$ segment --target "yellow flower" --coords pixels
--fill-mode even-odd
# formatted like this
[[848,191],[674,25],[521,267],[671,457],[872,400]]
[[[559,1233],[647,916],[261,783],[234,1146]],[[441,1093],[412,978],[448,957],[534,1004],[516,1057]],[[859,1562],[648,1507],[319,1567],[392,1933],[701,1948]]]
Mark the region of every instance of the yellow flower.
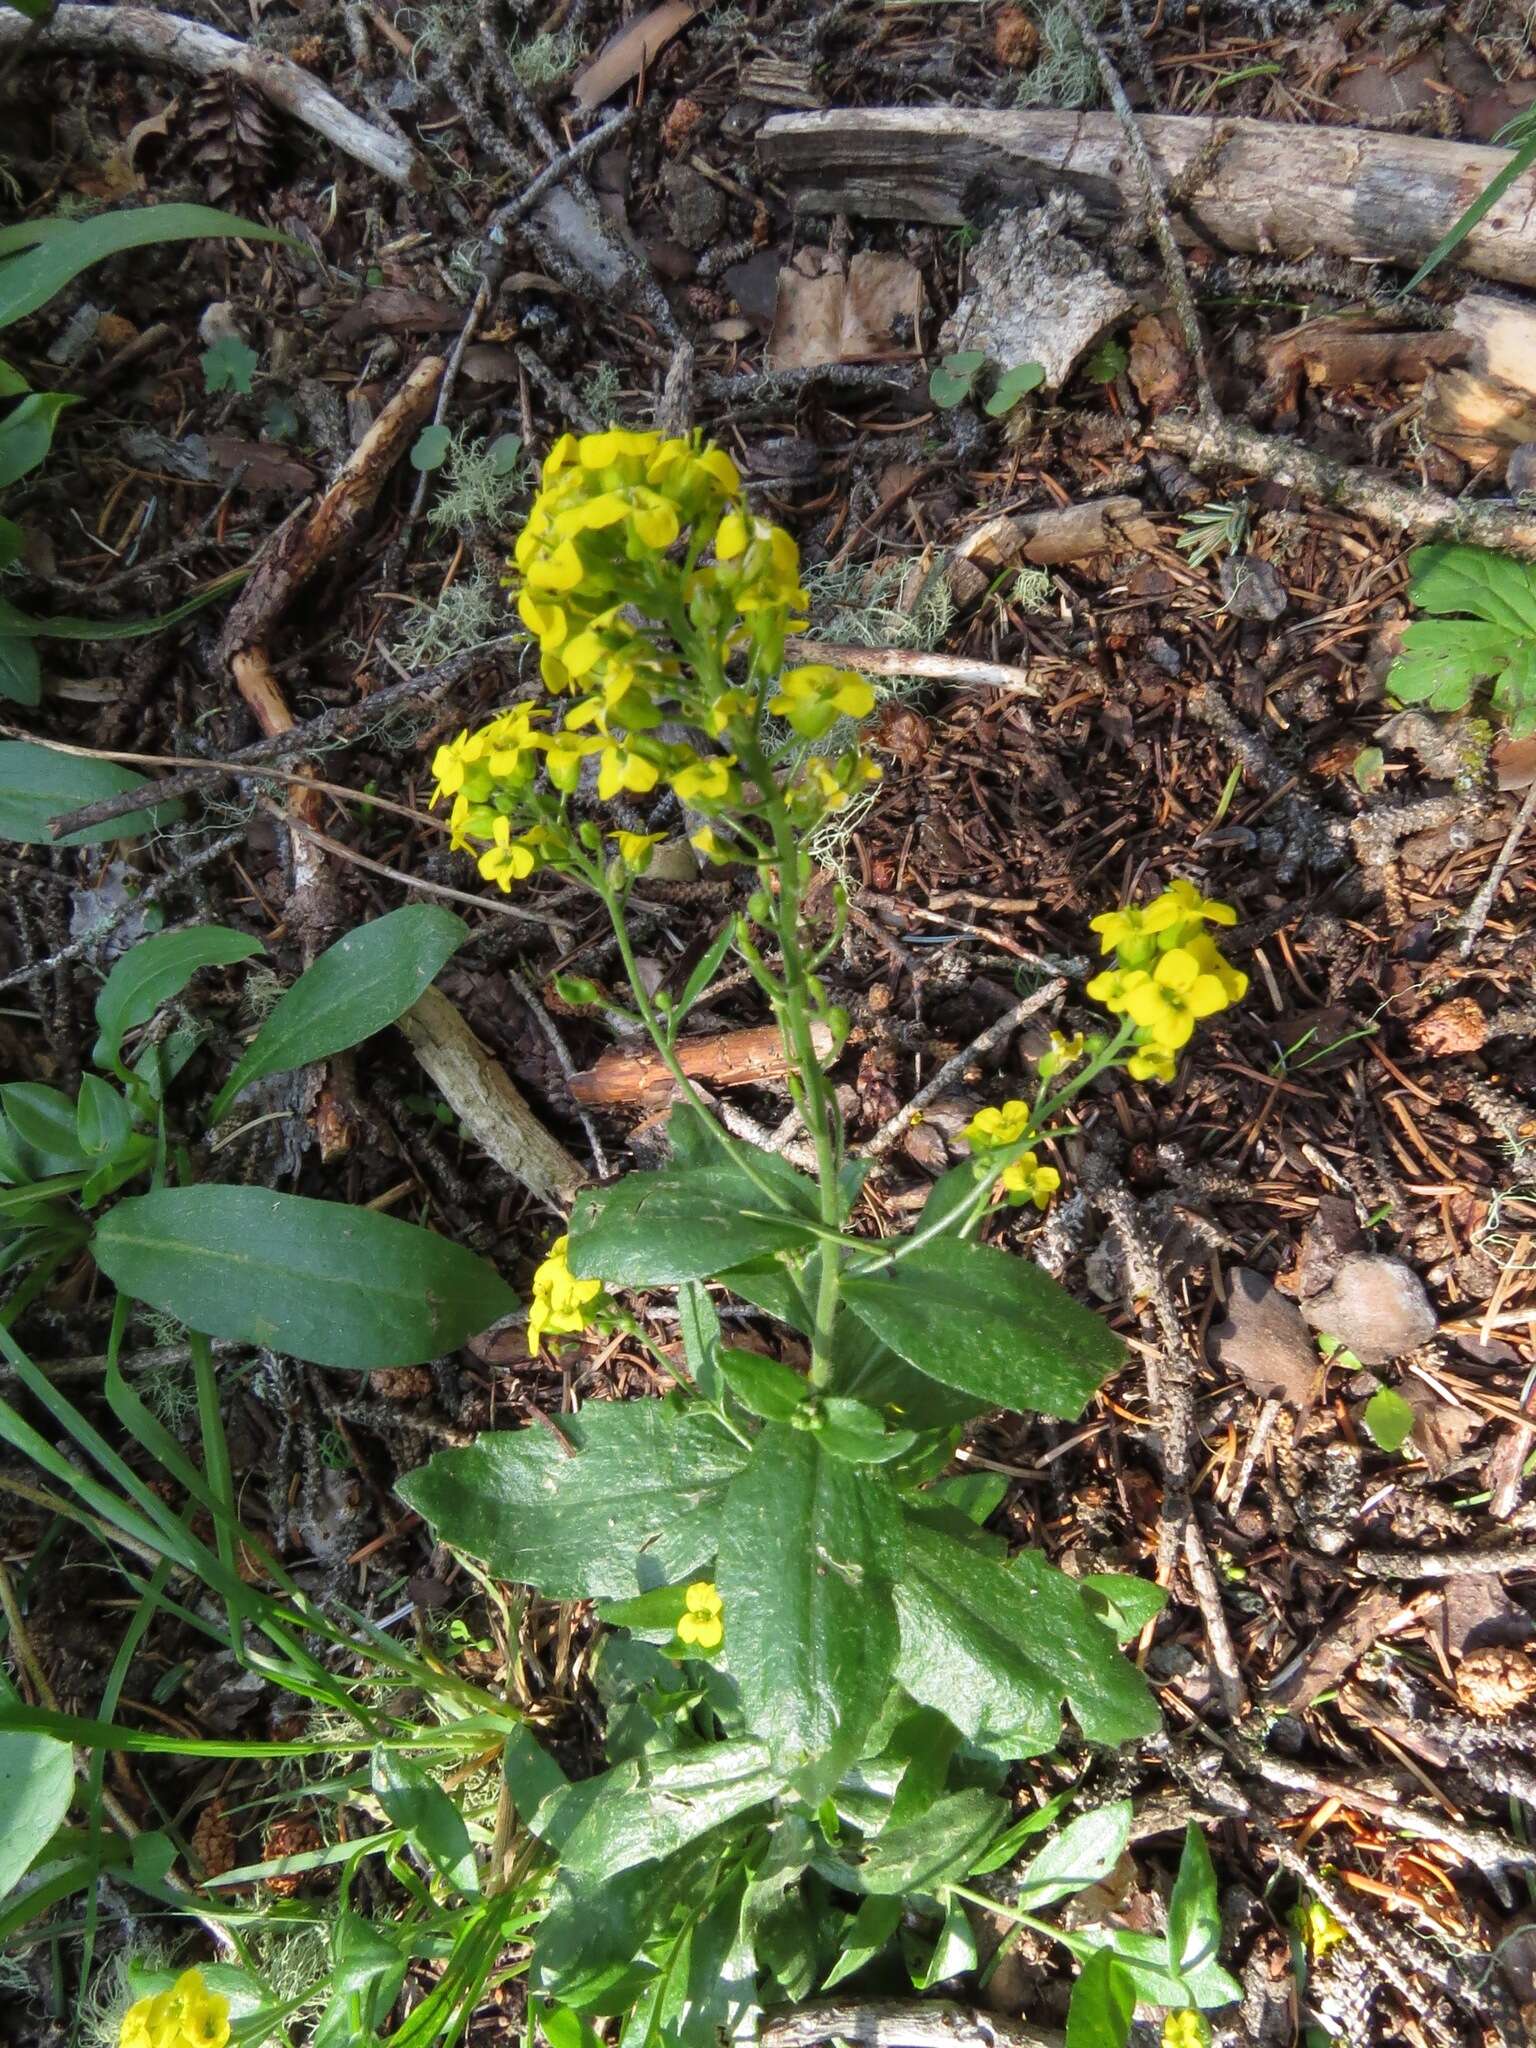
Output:
[[171,1989],[138,2001],[125,2013],[119,2036],[119,2048],[224,2048],[230,2037],[229,2000],[209,1990],[197,1969],[183,1973]]
[[735,764],[735,755],[695,757],[669,776],[671,786],[681,802],[696,808],[703,808],[728,801],[733,789],[731,770]]
[[1129,993],[1140,983],[1149,979],[1146,973],[1139,969],[1128,971],[1113,969],[1103,971],[1086,984],[1085,992],[1090,999],[1101,1004],[1115,1016],[1126,1013]]
[[525,588],[517,596],[517,609],[522,623],[539,641],[546,651],[553,652],[562,646],[569,632],[569,620],[565,608],[553,601],[540,599],[533,590]]
[[689,842],[713,864],[718,865],[744,858],[743,854],[730,842],[724,839],[710,826],[704,826],[689,835]]
[[575,590],[588,575],[580,554],[572,541],[565,539],[549,552],[539,554],[528,563],[525,573],[528,583],[536,590],[559,592]]
[[1074,1064],[1083,1057],[1085,1050],[1085,1036],[1080,1032],[1069,1037],[1057,1031],[1051,1031],[1049,1050],[1035,1061],[1041,1080],[1049,1080],[1065,1068]]
[[804,760],[796,780],[787,791],[796,820],[803,825],[812,824],[824,814],[844,809],[861,783],[880,779],[881,769],[854,748],[833,761],[814,755]]
[[720,693],[709,707],[707,721],[710,732],[717,737],[723,734],[732,722],[750,720],[755,707],[755,699],[749,692],[738,689],[729,689]]
[[604,802],[609,801],[622,792],[644,794],[654,789],[661,772],[653,760],[619,742],[610,741],[603,746],[599,766],[598,795]]
[[571,1273],[568,1262],[569,1236],[564,1233],[553,1242],[547,1255],[534,1272],[527,1330],[529,1355],[536,1355],[546,1333],[553,1335],[569,1334],[587,1327],[605,1295],[602,1280],[578,1278]]
[[1171,1082],[1175,1077],[1178,1056],[1176,1051],[1158,1042],[1155,1038],[1142,1034],[1136,1042],[1136,1048],[1126,1060],[1126,1070],[1132,1078],[1143,1081],[1152,1080]]
[[1040,1165],[1034,1151],[1027,1151],[1003,1169],[999,1182],[1013,1204],[1031,1202],[1037,1209],[1044,1210],[1061,1185],[1060,1173],[1054,1167]]
[[1172,905],[1173,915],[1169,923],[1211,923],[1232,927],[1237,921],[1237,913],[1234,907],[1218,900],[1206,898],[1195,884],[1183,879],[1175,879],[1157,902]]
[[1011,1145],[1024,1138],[1029,1129],[1031,1118],[1030,1106],[1021,1100],[1011,1099],[999,1107],[989,1107],[978,1111],[960,1133],[974,1150],[995,1149]]
[[1204,969],[1188,949],[1178,948],[1160,956],[1154,974],[1143,974],[1125,993],[1124,1012],[1159,1045],[1175,1052],[1190,1040],[1197,1021],[1227,1008],[1229,998],[1219,977]]
[[1195,959],[1202,972],[1213,975],[1221,984],[1229,1005],[1241,1001],[1249,986],[1249,977],[1228,962],[1208,935],[1198,930],[1183,941],[1183,949]]
[[550,780],[555,788],[566,794],[574,794],[579,784],[583,760],[603,747],[604,741],[600,735],[575,732],[567,727],[549,740],[546,756],[546,765]]
[[1200,2012],[1191,2008],[1169,2012],[1164,2020],[1161,2033],[1162,2048],[1210,2048],[1212,2036],[1209,2024]]
[[723,1604],[714,1581],[698,1581],[689,1585],[685,1592],[685,1610],[678,1622],[676,1632],[680,1642],[707,1652],[717,1650],[723,1641]]
[[666,838],[665,832],[646,833],[624,830],[611,831],[607,836],[617,843],[620,856],[626,864],[642,872],[648,865],[652,848]]
[[1099,934],[1102,954],[1118,953],[1122,967],[1138,967],[1152,956],[1156,935],[1176,922],[1181,914],[1171,898],[1165,896],[1144,907],[1131,906],[1101,914],[1090,921],[1090,928]]
[[813,664],[784,671],[778,693],[770,702],[769,709],[783,717],[801,737],[815,739],[825,734],[840,716],[858,719],[867,716],[874,707],[874,692],[866,680],[854,671],[825,664]]
[[504,816],[497,816],[494,821],[492,846],[478,857],[477,868],[482,877],[509,893],[514,882],[525,880],[542,864],[541,847],[545,835],[542,828],[536,826],[519,838],[512,838],[510,821]]
[[1290,1916],[1291,1923],[1314,1960],[1321,1960],[1333,1949],[1347,1942],[1349,1938],[1347,1932],[1329,1908],[1320,1899],[1308,1898],[1292,1909]]

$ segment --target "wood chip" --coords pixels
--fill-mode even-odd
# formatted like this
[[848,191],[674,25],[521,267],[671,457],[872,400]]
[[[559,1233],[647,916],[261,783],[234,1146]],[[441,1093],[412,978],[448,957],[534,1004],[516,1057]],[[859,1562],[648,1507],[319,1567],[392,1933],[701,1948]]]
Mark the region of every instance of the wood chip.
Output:
[[585,113],[594,110],[646,70],[669,41],[693,20],[700,9],[695,0],[664,0],[662,4],[622,25],[572,83],[572,98]]

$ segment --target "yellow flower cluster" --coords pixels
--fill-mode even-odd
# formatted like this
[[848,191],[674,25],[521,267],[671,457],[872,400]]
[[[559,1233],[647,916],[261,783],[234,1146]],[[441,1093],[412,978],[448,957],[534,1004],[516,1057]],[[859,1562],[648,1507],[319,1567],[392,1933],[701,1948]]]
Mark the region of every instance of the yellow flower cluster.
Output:
[[1347,1932],[1326,1904],[1316,1898],[1306,1898],[1293,1908],[1289,1917],[1299,1937],[1314,1961],[1319,1961],[1335,1948],[1346,1943],[1349,1938]]
[[[983,1155],[1019,1144],[1029,1133],[1032,1117],[1030,1105],[1014,1098],[998,1108],[984,1108],[973,1117],[961,1134],[974,1152]],[[1028,1149],[1002,1168],[998,1180],[1013,1206],[1028,1202],[1043,1211],[1062,1184],[1058,1170],[1048,1165],[1041,1165],[1035,1152]]]
[[119,2036],[119,2048],[224,2048],[230,2039],[229,2000],[208,1989],[199,1970],[191,1969],[182,1974],[170,1989],[135,2002],[124,2015]]
[[534,1273],[527,1329],[529,1355],[537,1355],[546,1334],[557,1335],[577,1332],[592,1323],[603,1301],[604,1291],[602,1280],[578,1278],[571,1273],[568,1261],[569,1236],[564,1233],[553,1242],[547,1255]]
[[1172,1080],[1180,1051],[1193,1034],[1196,1023],[1243,999],[1249,978],[1225,960],[1205,926],[1235,924],[1237,912],[1227,904],[1205,898],[1193,884],[1179,880],[1149,905],[1108,912],[1091,920],[1105,955],[1114,954],[1116,964],[1087,983],[1086,995],[1135,1027],[1134,1048],[1125,1064],[1134,1079]]
[[[686,807],[710,820],[748,819],[760,795],[741,755],[757,748],[765,711],[783,717],[801,739],[820,740],[843,718],[862,719],[874,708],[873,692],[856,672],[816,663],[781,671],[786,634],[805,625],[798,550],[788,533],[748,511],[736,467],[724,450],[701,439],[615,429],[557,441],[510,563],[519,617],[538,644],[543,687],[569,703],[557,728],[552,704],[514,706],[477,731],[464,731],[436,752],[434,801],[450,798],[452,845],[475,850],[481,875],[504,889],[601,841],[571,832],[567,807],[592,763],[599,800],[647,795],[666,783]],[[854,747],[833,758],[810,757],[792,773],[786,792],[796,824],[806,825],[843,806],[877,769]],[[712,861],[751,857],[749,845],[706,822],[693,841]],[[625,866],[643,869],[657,834],[612,834]],[[667,718],[699,728],[722,744],[704,752],[657,731]],[[739,659],[743,680],[731,683],[726,669]]]
[[1197,2009],[1186,2008],[1169,2012],[1163,2022],[1161,2033],[1161,2048],[1210,2048],[1212,2037],[1210,2025]]
[[723,1643],[723,1602],[713,1581],[696,1581],[687,1587],[685,1593],[685,1610],[677,1624],[676,1634],[682,1643],[706,1652],[713,1652]]

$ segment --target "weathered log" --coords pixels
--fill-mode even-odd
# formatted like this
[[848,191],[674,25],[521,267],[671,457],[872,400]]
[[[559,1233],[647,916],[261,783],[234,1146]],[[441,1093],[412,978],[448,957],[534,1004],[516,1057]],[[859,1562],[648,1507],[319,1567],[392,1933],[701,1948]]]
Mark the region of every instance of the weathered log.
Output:
[[1465,366],[1438,369],[1425,385],[1422,419],[1424,431],[1467,461],[1501,472],[1513,448],[1536,440],[1536,312],[1485,293],[1468,293],[1456,307],[1451,330],[1466,346]]
[[[1144,116],[1138,124],[1165,188],[1179,194],[1176,224],[1185,235],[1234,252],[1297,255],[1319,252],[1416,266],[1509,158],[1508,150],[1405,134],[1194,116]],[[1140,197],[1117,116],[1043,109],[1003,111],[925,107],[788,114],[769,119],[757,136],[763,164],[787,185],[798,209],[962,224],[1000,206],[1036,202],[1055,185],[1073,186],[1106,221],[1126,217]],[[1536,285],[1536,172],[1526,172],[1461,243],[1453,261],[1476,274],[1524,285]]]

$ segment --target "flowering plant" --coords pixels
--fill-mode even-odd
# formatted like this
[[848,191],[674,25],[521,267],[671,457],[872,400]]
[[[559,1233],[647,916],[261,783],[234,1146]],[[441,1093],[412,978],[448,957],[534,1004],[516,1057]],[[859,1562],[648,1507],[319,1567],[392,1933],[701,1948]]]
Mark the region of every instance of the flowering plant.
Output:
[[[996,1198],[1045,1209],[1062,1177],[1042,1156],[1060,1109],[1108,1067],[1166,1079],[1196,1024],[1243,993],[1204,929],[1236,915],[1187,884],[1096,923],[1114,966],[1088,986],[1113,1028],[1051,1039],[1034,1096],[980,1111],[965,1132],[971,1154],[939,1179],[906,1238],[871,1242],[851,1227],[866,1167],[851,1157],[818,1045],[840,1051],[850,1024],[820,977],[842,934],[844,902],[820,925],[807,912],[807,833],[878,773],[857,732],[874,699],[860,675],[822,664],[784,668],[785,643],[806,610],[794,541],[748,508],[734,464],[704,441],[619,430],[558,441],[513,556],[511,589],[538,650],[542,693],[441,747],[433,768],[456,844],[504,891],[547,867],[585,882],[607,906],[635,1010],[677,1087],[669,1164],[584,1193],[534,1278],[529,1348],[591,1324],[629,1329],[678,1385],[664,1401],[593,1402],[552,1430],[503,1431],[438,1454],[398,1489],[444,1540],[556,1601],[592,1600],[611,1627],[598,1682],[626,1733],[604,1777],[549,1791],[550,1759],[508,1756],[509,1785],[533,1831],[561,1852],[561,1872],[535,1958],[540,1989],[580,2010],[611,2012],[640,1997],[667,2032],[691,1997],[686,1930],[712,1927],[712,1986],[751,1925],[781,1995],[831,1981],[816,1885],[866,1895],[855,1949],[892,1938],[903,1891],[942,1898],[1007,1832],[1001,1772],[1057,1744],[1064,1703],[1089,1740],[1117,1745],[1159,1725],[1147,1683],[1116,1645],[1158,1611],[1162,1594],[1134,1579],[1074,1580],[983,1530],[1002,1485],[947,1469],[969,1421],[999,1407],[1074,1419],[1123,1356],[1118,1340],[1039,1268],[977,1236]],[[734,947],[781,1028],[792,1098],[816,1152],[814,1178],[726,1133],[683,1070],[677,1034]],[[743,870],[744,899],[673,999],[652,991],[634,956],[625,907],[668,824],[667,791],[702,856]],[[709,1282],[797,1335],[777,1359],[727,1345]],[[617,1300],[623,1289],[676,1289],[682,1357],[660,1351]],[[1198,2005],[1231,1983],[1142,1957],[1140,1995]],[[605,823],[600,807],[617,799],[658,799],[643,828]],[[879,1874],[897,1837],[905,1877]],[[591,983],[565,981],[568,1000],[595,1000]]]

